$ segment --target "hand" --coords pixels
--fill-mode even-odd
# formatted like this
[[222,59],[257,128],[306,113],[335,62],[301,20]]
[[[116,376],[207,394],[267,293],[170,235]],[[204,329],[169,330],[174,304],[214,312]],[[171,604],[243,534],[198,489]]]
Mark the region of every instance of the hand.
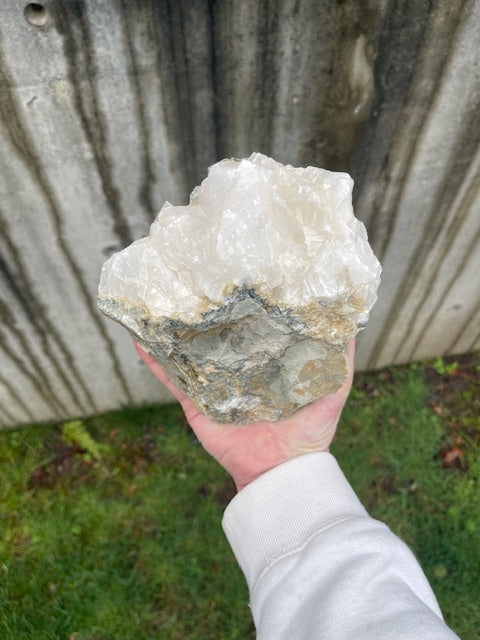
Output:
[[334,394],[325,396],[305,406],[288,419],[277,422],[263,422],[237,426],[230,424],[219,424],[204,416],[189,397],[177,388],[151,356],[135,343],[136,350],[154,374],[159,379],[181,404],[188,422],[205,449],[210,454],[230,473],[234,480],[238,491],[265,472],[294,457],[307,453],[319,451],[327,451],[335,433],[337,424],[352,385],[355,342],[353,338],[349,343],[349,372],[347,380],[341,389]]

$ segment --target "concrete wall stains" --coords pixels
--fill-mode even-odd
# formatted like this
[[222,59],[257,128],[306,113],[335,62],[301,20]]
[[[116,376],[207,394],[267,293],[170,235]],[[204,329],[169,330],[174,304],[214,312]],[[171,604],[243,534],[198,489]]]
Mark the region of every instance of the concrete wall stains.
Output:
[[243,157],[257,150],[294,165],[312,164],[350,172],[355,180],[355,207],[385,268],[380,296],[369,325],[358,341],[358,367],[362,369],[480,348],[480,126],[480,0],[454,0],[450,2],[410,2],[403,0],[82,0],[4,0],[0,12],[0,426],[85,415],[125,405],[167,400],[166,394],[141,365],[125,333],[97,313],[95,299],[100,268],[105,258],[143,234],[166,199],[180,205],[213,162],[225,156]]

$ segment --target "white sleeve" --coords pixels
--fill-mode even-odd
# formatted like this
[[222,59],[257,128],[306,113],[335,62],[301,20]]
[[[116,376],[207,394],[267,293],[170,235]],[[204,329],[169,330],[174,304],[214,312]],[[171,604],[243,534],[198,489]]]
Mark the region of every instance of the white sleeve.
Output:
[[259,640],[307,640],[323,638],[327,640],[451,640],[458,638],[444,623],[435,597],[419,565],[408,547],[383,524],[369,517],[348,483],[333,456],[328,453],[312,453],[295,458],[267,472],[237,494],[225,511],[223,525],[226,535],[246,578],[250,593],[251,606]]

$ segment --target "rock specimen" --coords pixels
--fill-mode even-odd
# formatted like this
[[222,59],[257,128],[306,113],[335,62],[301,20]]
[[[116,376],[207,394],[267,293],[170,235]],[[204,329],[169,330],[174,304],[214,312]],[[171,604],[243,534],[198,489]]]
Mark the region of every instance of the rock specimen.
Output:
[[300,168],[285,166],[257,152],[245,160],[223,160],[209,168],[208,177],[192,192],[189,206],[174,206],[166,202],[151,228],[151,234],[111,257],[103,267],[97,301],[102,312],[122,324],[165,369],[172,380],[194,400],[203,413],[219,422],[243,423],[286,418],[312,400],[340,389],[346,378],[346,343],[365,325],[376,298],[381,268],[369,245],[364,225],[354,217],[351,200],[353,182],[348,174],[331,172],[314,167]]

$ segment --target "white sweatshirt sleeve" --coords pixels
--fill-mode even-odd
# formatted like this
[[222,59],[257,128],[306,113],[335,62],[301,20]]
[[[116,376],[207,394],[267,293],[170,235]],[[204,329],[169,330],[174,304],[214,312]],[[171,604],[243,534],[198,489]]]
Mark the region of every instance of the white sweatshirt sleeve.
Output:
[[238,493],[226,509],[223,521],[224,530],[249,585],[252,612],[259,640],[399,640],[452,640],[458,638],[444,623],[435,597],[419,565],[408,547],[383,524],[369,517],[348,483],[333,456],[328,453],[313,453],[298,457],[267,472]]

